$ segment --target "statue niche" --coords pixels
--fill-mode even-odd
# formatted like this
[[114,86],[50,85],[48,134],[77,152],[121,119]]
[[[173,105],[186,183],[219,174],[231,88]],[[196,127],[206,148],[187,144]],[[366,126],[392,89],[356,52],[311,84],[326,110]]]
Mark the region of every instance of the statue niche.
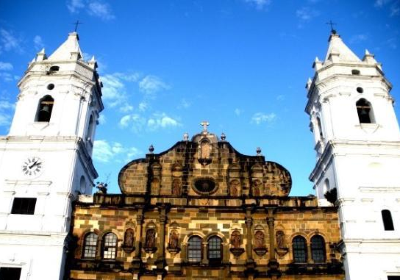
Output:
[[237,179],[233,180],[232,180],[229,185],[229,193],[230,195],[235,197],[240,195],[240,184],[239,180],[235,180]]
[[257,230],[254,235],[254,249],[253,249],[258,256],[262,256],[266,254],[267,250],[266,246],[265,245],[265,235],[263,231],[261,230]]
[[252,186],[252,192],[253,196],[259,196],[261,195],[262,183],[260,180],[254,180]]
[[231,234],[230,242],[231,246],[230,251],[235,257],[239,257],[244,251],[244,248],[240,248],[242,241],[242,237],[239,230],[234,230]]
[[209,140],[205,139],[201,141],[199,145],[199,155],[198,160],[204,167],[212,162],[211,156],[212,146]]
[[171,254],[175,254],[179,252],[180,250],[178,242],[179,242],[179,235],[177,231],[175,230],[173,230],[170,232],[168,245],[167,249]]
[[133,229],[130,228],[126,230],[124,236],[124,241],[122,247],[122,248],[126,253],[130,253],[135,250],[134,243],[134,233]]
[[174,196],[178,196],[181,195],[181,183],[180,179],[173,179],[172,184],[171,190],[171,194]]
[[154,228],[151,228],[146,231],[145,243],[144,246],[144,250],[148,253],[154,253],[157,249],[155,246],[156,232]]
[[278,256],[282,258],[285,254],[287,254],[289,250],[287,246],[286,247],[285,239],[285,235],[283,231],[280,230],[276,232],[276,248],[275,250],[278,255]]

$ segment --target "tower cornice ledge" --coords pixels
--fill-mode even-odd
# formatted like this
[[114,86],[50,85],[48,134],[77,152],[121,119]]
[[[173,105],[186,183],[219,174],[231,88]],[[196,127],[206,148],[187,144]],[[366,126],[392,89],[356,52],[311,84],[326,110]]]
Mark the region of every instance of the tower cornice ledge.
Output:
[[[400,141],[373,141],[359,140],[338,139],[334,140],[328,141],[324,150],[320,156],[314,168],[309,177],[311,181],[317,180],[323,173],[334,157],[339,156],[346,156],[350,151],[349,147],[364,147],[369,149],[374,148],[380,149],[379,150],[378,156],[383,156],[388,155],[393,156],[393,151],[397,151],[396,156],[400,156]],[[351,154],[356,154],[361,155],[363,154],[368,155],[372,152],[366,153],[362,153],[363,149],[351,149]],[[385,150],[390,150],[386,153]]]

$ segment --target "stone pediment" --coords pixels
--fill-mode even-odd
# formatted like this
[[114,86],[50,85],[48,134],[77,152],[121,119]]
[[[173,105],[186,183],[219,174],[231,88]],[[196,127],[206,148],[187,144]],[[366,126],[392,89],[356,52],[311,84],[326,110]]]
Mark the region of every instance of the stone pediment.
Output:
[[225,198],[248,198],[283,197],[288,196],[291,188],[292,182],[290,173],[278,163],[265,161],[265,157],[261,155],[251,156],[242,154],[236,151],[228,141],[220,140],[213,134],[204,131],[200,134],[196,134],[191,140],[186,139],[177,143],[169,149],[161,153],[157,154],[150,152],[145,158],[134,160],[125,165],[120,172],[118,181],[122,193],[131,196],[151,196],[158,197],[163,196],[180,198],[190,196]]

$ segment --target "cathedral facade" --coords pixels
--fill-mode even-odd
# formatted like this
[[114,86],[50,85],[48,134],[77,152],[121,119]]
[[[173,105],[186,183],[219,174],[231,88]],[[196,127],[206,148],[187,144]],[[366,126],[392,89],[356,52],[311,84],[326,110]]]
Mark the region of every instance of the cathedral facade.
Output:
[[291,186],[290,173],[278,163],[266,161],[263,155],[250,156],[242,155],[227,142],[224,135],[219,138],[205,129],[190,140],[187,136],[165,152],[154,154],[151,149],[144,159],[133,160],[122,169],[119,175],[120,195],[97,193],[93,196],[81,197],[75,205],[73,235],[77,243],[71,269],[71,279],[265,279],[294,279],[301,274],[304,279],[343,279],[343,273],[338,246],[340,240],[337,210],[334,206],[319,207],[316,197],[288,197]]
[[260,150],[253,156],[243,155],[228,142],[225,135],[217,136],[209,131],[207,122],[202,123],[203,129],[191,138],[186,134],[169,150],[156,154],[151,146],[145,158],[132,160],[120,170],[118,182],[122,194],[108,194],[105,185],[98,185],[99,191],[92,195],[92,183],[97,174],[91,159],[96,124],[103,107],[101,96],[101,82],[97,73],[95,60],[83,61],[78,36],[75,32],[48,58],[44,51],[39,52],[19,83],[20,92],[14,118],[9,135],[0,138],[0,279],[14,280],[59,279],[140,279],[144,280],[179,279],[281,279],[286,280],[337,279],[356,280],[361,279],[400,280],[400,173],[396,171],[400,165],[400,134],[390,94],[391,85],[384,77],[381,66],[368,51],[361,60],[346,46],[336,32],[331,33],[326,60],[314,62],[315,76],[307,82],[308,102],[306,108],[314,135],[317,163],[310,176],[316,190],[316,196],[296,197],[289,196],[292,186],[291,173],[278,163],[266,161]]

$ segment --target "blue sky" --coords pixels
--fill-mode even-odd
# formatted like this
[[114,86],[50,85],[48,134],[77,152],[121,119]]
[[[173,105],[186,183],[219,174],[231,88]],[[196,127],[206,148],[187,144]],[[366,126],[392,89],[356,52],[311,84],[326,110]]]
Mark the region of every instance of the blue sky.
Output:
[[[386,76],[394,86],[392,94],[397,101],[400,95],[400,0],[224,0],[191,1],[187,0],[83,0],[62,1],[45,0],[0,0],[0,135],[7,135],[18,92],[16,84],[37,52],[44,48],[49,56],[63,41],[74,28],[73,22],[79,19],[83,24],[79,26],[80,46],[87,60],[94,54],[98,61],[101,78],[104,84],[103,99],[106,107],[101,116],[101,123],[97,128],[94,161],[100,176],[97,180],[109,182],[111,192],[118,192],[117,176],[120,169],[129,161],[144,156],[150,144],[154,145],[156,153],[164,151],[182,138],[186,131],[191,136],[201,131],[200,122],[207,119],[210,123],[209,130],[219,136],[223,131],[233,146],[241,153],[255,155],[258,146],[267,160],[278,162],[287,168],[293,177],[292,195],[307,195],[314,192],[308,178],[315,162],[314,142],[309,127],[308,117],[304,112],[306,101],[305,82],[314,75],[311,66],[316,56],[324,60],[330,29],[326,22],[333,19],[336,28],[346,44],[361,58],[367,48],[383,66]],[[399,117],[399,107],[395,105],[396,112]]]

